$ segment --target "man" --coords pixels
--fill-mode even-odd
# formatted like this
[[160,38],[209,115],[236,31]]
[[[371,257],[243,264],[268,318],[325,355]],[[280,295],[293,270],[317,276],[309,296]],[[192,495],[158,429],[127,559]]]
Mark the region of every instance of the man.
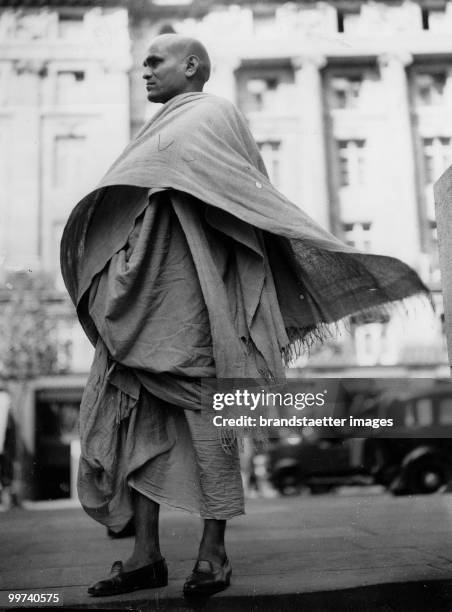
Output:
[[269,182],[257,148],[241,114],[227,101],[201,92],[211,70],[208,54],[198,41],[168,33],[153,40],[143,65],[148,100],[163,103],[161,110],[145,126],[111,168],[98,187],[75,207],[66,227],[61,248],[63,276],[84,328],[97,350],[81,408],[82,455],[79,473],[79,495],[86,511],[114,531],[120,531],[133,515],[136,529],[135,548],[129,560],[114,563],[111,576],[91,586],[90,595],[101,596],[166,585],[167,570],[159,549],[158,516],[160,502],[198,512],[205,521],[197,562],[183,589],[186,596],[210,595],[229,586],[231,570],[224,543],[226,521],[244,511],[236,440],[223,440],[213,426],[211,415],[201,404],[200,379],[257,378],[270,382],[284,376],[283,366],[314,340],[327,333],[327,326],[354,312],[380,312],[388,302],[427,291],[415,273],[398,260],[359,253],[337,240],[281,195]]
[[15,425],[10,406],[10,399],[8,393],[4,390],[0,389],[0,508],[7,509],[11,506],[11,486],[13,482],[13,461],[15,454]]

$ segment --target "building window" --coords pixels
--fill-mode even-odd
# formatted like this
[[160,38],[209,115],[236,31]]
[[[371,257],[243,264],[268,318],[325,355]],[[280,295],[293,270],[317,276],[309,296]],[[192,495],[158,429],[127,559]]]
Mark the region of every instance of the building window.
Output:
[[384,328],[380,323],[370,323],[365,325],[361,325],[354,329],[354,338],[355,342],[356,358],[358,365],[367,365],[369,366],[378,364],[381,360],[383,350]]
[[84,16],[83,12],[71,11],[70,10],[59,13],[58,18],[58,26],[59,36],[62,38],[71,38],[80,35],[83,28],[84,20]]
[[365,184],[365,141],[360,139],[354,139],[350,140],[338,140],[339,162],[339,179],[340,187],[358,187]]
[[256,66],[254,62],[247,62],[236,71],[238,102],[240,109],[245,113],[267,111],[273,112],[286,111],[291,98],[291,87],[294,83],[294,70],[292,65],[286,60],[269,62],[267,66],[260,61]]
[[343,228],[345,241],[348,245],[356,248],[362,251],[370,251],[372,247],[371,234],[371,229],[372,225],[371,222],[352,222],[350,223],[343,223]]
[[80,170],[86,163],[86,159],[85,155],[86,151],[86,137],[75,135],[63,135],[55,137],[54,146],[54,186],[57,188],[72,188],[76,185],[80,178],[79,174]]
[[278,141],[265,141],[261,142],[258,142],[258,146],[268,172],[271,183],[278,188],[280,187],[280,157],[281,143]]
[[437,30],[437,25],[441,25],[444,21],[446,14],[444,6],[443,7],[431,9],[427,8],[422,8],[422,26],[423,30]]
[[432,73],[419,73],[415,75],[415,91],[417,104],[425,106],[440,105],[444,103],[444,95],[447,78],[447,73],[443,71]]
[[83,101],[83,96],[85,76],[85,72],[78,70],[62,70],[57,72],[56,79],[56,94],[57,104],[65,105],[68,104],[75,104]]
[[280,81],[275,77],[268,78],[250,79],[247,83],[247,91],[249,95],[249,102],[252,110],[259,111],[264,110],[265,106],[265,103],[268,92],[272,92],[277,90]]
[[360,14],[360,7],[359,3],[354,3],[357,5],[352,7],[351,2],[346,9],[337,9],[337,31],[340,33],[354,33],[359,26]]
[[275,25],[276,13],[274,8],[266,7],[265,5],[257,7],[253,7],[253,25],[254,33],[258,35],[269,31],[274,30]]
[[437,226],[436,220],[429,219],[428,221],[428,225],[429,235],[430,244],[435,245],[439,244],[438,243],[438,239]]
[[358,107],[362,84],[362,76],[357,76],[355,77],[334,77],[331,81],[332,107],[337,109],[354,108]]
[[452,154],[451,137],[435,137],[433,138],[424,138],[422,141],[424,161],[424,165],[425,181],[426,185],[431,186],[452,163]]

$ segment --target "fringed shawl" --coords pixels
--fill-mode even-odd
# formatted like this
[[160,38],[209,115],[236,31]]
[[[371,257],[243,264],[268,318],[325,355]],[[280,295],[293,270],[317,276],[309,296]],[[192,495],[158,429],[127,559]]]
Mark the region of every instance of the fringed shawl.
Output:
[[[63,276],[70,295],[77,308],[81,322],[92,342],[96,342],[98,334],[86,308],[87,293],[95,277],[125,244],[137,218],[148,204],[146,195],[170,189],[190,197],[193,206],[207,205],[206,218],[212,227],[232,227],[232,233],[240,230],[234,227],[234,222],[262,230],[280,309],[288,339],[287,344],[280,348],[287,361],[304,345],[323,335],[326,326],[352,314],[368,312],[381,314],[389,303],[428,291],[416,273],[409,266],[394,258],[361,253],[338,240],[275,189],[269,181],[256,145],[241,114],[226,100],[205,93],[190,93],[177,96],[165,104],[143,128],[105,175],[97,189],[84,198],[74,209],[65,228],[61,245],[61,261]],[[227,367],[216,375],[228,375]]]

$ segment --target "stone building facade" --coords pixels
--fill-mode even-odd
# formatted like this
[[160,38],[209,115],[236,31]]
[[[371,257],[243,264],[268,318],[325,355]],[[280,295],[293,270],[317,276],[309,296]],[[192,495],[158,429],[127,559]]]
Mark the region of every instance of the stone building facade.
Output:
[[[59,271],[59,243],[64,225],[75,202],[92,188],[129,140],[129,71],[131,63],[127,10],[118,6],[101,7],[92,2],[58,3],[49,2],[42,4],[31,1],[19,3],[0,2],[0,279],[4,281],[10,273],[25,269],[31,276],[46,273],[54,275],[57,291],[51,297],[49,308],[59,320],[60,333],[72,344],[72,364],[75,369],[87,369],[90,359],[90,347],[76,324],[72,309],[69,305]],[[0,289],[0,304],[8,300],[8,292],[15,289],[3,283]]]
[[212,3],[204,14],[196,3],[159,0],[148,6],[148,12],[135,12],[130,24],[134,58],[131,76],[131,132],[154,112],[144,95],[141,66],[148,43],[156,33],[171,30],[201,39],[211,55],[214,70],[205,90],[235,101],[246,116],[264,158],[271,178],[281,191],[332,232],[357,248],[398,257],[414,267],[433,291],[437,305],[437,316],[418,312],[410,323],[395,315],[391,321],[357,328],[353,334],[352,360],[361,365],[394,364],[409,360],[444,362],[445,355],[442,337],[442,306],[432,185],[452,160],[452,1],[344,1],[280,3],[238,2],[231,5]]
[[210,52],[214,69],[206,90],[234,101],[244,113],[261,150],[273,183],[287,196],[335,234],[356,247],[399,257],[417,269],[433,292],[438,305],[436,316],[421,306],[407,319],[399,315],[351,328],[351,333],[299,361],[306,374],[353,376],[449,376],[441,318],[441,303],[432,184],[452,161],[452,0],[298,0],[294,2],[187,0],[89,0],[0,0],[0,314],[12,288],[6,282],[7,274],[18,270],[53,274],[57,286],[49,296],[49,313],[58,319],[59,334],[70,348],[70,357],[65,353],[67,375],[39,377],[14,387],[22,398],[15,403],[22,447],[16,478],[22,497],[38,500],[75,495],[75,477],[79,448],[77,425],[78,407],[92,353],[69,304],[59,275],[58,249],[62,229],[74,203],[94,186],[108,166],[156,107],[146,101],[141,65],[151,38],[162,31],[174,31],[199,38]]
[[62,229],[75,202],[91,188],[129,139],[129,96],[128,73],[130,66],[130,52],[127,11],[122,8],[103,8],[76,2],[62,6],[49,3],[39,7],[32,2],[21,3],[20,8],[0,2],[0,251],[4,266],[11,270],[23,268],[57,271],[59,267],[58,250]]
[[[363,1],[223,2],[192,0],[130,0],[119,5],[87,0],[69,3],[64,0],[43,2],[0,0],[0,269],[45,270],[54,274],[64,302],[58,267],[58,245],[64,223],[73,204],[93,186],[130,137],[156,109],[146,99],[142,77],[142,62],[150,39],[161,31],[172,30],[202,39],[212,56],[213,70],[206,90],[231,99],[245,113],[274,183],[287,196],[342,239],[358,248],[398,256],[417,269],[435,293],[441,315],[439,276],[432,185],[452,159],[452,0]],[[426,353],[431,364],[445,360],[440,317],[418,312],[411,323],[401,323],[395,316],[390,322],[371,324],[353,331],[350,359],[360,365],[395,364],[414,354],[422,362]],[[73,345],[73,370],[87,370],[89,348],[70,316],[61,328]]]

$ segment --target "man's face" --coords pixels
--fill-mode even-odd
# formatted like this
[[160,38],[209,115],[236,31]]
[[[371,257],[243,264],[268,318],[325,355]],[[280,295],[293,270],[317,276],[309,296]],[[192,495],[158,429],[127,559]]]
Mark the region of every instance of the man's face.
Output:
[[149,101],[164,103],[177,95],[185,92],[187,86],[188,80],[185,74],[186,65],[184,56],[175,48],[160,42],[154,42],[150,47],[146,58],[143,63],[145,70],[143,77],[146,82],[147,97]]

